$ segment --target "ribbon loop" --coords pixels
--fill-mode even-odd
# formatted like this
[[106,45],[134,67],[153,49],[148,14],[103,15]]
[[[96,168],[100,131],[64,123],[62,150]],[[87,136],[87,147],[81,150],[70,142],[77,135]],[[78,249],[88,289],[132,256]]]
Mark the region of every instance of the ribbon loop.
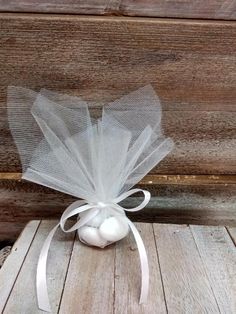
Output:
[[[140,189],[136,188],[138,189],[133,189],[126,192],[122,194],[114,200],[115,207],[119,207],[119,208],[128,212],[134,212],[138,211],[142,209],[149,203],[151,196],[150,192],[145,190]],[[144,195],[144,199],[141,204],[136,207],[132,208],[125,208],[119,205],[118,203],[119,203],[123,200],[134,194],[139,193],[137,192],[142,192]]]
[[[44,243],[40,253],[37,266],[36,281],[36,286],[38,303],[39,309],[47,312],[51,312],[47,288],[46,274],[47,260],[49,250],[52,239],[59,225],[63,232],[67,233],[75,231],[88,223],[92,219],[99,214],[103,207],[109,207],[109,206],[118,211],[122,211],[133,212],[138,211],[144,208],[150,200],[151,195],[148,191],[140,189],[132,189],[122,194],[118,197],[108,203],[99,202],[95,204],[91,204],[84,200],[79,200],[74,202],[69,206],[66,209],[61,216],[60,221],[49,233]],[[140,303],[144,303],[147,299],[149,282],[149,271],[147,255],[144,244],[140,235],[134,224],[126,217],[128,224],[136,242],[139,254],[141,267],[142,279],[140,299]],[[141,204],[133,208],[125,208],[119,205],[118,203],[130,196],[141,191],[144,195],[144,198]],[[64,228],[68,219],[90,209],[94,209],[84,216],[80,218],[73,226],[68,229]]]

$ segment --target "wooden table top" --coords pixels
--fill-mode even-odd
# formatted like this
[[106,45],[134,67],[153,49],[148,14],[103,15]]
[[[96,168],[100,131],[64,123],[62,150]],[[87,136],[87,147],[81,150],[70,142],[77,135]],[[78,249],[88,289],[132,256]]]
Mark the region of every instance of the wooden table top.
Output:
[[[88,247],[80,243],[74,233],[65,234],[58,230],[53,240],[50,249],[48,263],[48,290],[53,313],[75,314],[80,313],[86,314],[95,313],[99,314],[122,313],[136,314],[163,313],[236,313],[236,228],[218,226],[176,225],[165,224],[137,223],[136,225],[140,231],[148,253],[150,272],[150,289],[148,302],[144,305],[138,305],[141,278],[138,253],[134,240],[131,235],[125,239],[105,249],[99,249]],[[0,312],[14,314],[22,313],[27,314],[44,313],[37,308],[35,289],[35,282],[36,266],[40,249],[50,229],[55,225],[55,221],[41,220],[43,221],[32,221],[26,226],[0,271]]]

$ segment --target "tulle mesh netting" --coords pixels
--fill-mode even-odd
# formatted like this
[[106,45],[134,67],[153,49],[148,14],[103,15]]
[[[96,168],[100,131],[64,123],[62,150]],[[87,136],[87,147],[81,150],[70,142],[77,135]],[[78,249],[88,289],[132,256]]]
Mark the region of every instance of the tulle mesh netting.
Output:
[[38,93],[31,90],[19,87],[8,87],[8,106],[9,124],[21,158],[23,174],[23,178],[86,200],[90,202],[107,201],[113,199],[123,192],[127,191],[140,180],[158,163],[169,153],[173,145],[172,140],[163,136],[161,129],[161,108],[159,100],[153,88],[148,85],[104,106],[99,119],[93,119],[90,114],[88,104],[82,99],[53,92],[43,89]]

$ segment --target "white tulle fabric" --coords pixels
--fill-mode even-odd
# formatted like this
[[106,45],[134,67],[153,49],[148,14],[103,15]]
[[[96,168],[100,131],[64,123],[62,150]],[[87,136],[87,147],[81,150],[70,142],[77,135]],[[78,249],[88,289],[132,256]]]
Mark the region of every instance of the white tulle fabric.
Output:
[[[77,230],[81,241],[89,245],[97,246],[102,248],[125,237],[131,229],[137,244],[140,258],[142,277],[142,285],[140,297],[140,304],[147,299],[148,290],[149,274],[147,257],[144,245],[136,227],[125,215],[125,211],[135,211],[143,209],[150,200],[150,192],[138,189],[129,190],[137,183],[157,164],[170,152],[173,146],[172,140],[163,136],[161,129],[161,108],[159,100],[152,87],[148,85],[102,107],[102,111],[95,105],[91,106],[82,99],[53,92],[43,89],[38,93],[31,90],[19,87],[8,87],[8,112],[10,128],[19,152],[22,164],[23,178],[82,199],[71,204],[63,213],[59,223],[50,232],[44,243],[40,253],[37,269],[36,283],[39,308],[50,312],[50,305],[47,291],[46,274],[46,268],[48,252],[52,239],[59,226],[64,232],[72,232]],[[144,199],[139,206],[129,209],[122,207],[117,203],[137,192],[143,193]],[[75,215],[80,219],[69,229],[64,228],[67,219]],[[100,117],[96,119],[95,117],[100,113]]]
[[[88,103],[79,98],[53,92],[43,89],[38,93],[31,90],[19,87],[8,87],[8,110],[10,127],[21,158],[23,174],[24,179],[31,181],[94,203],[102,202],[106,204],[123,193],[127,191],[139,181],[158,163],[169,153],[173,145],[172,140],[163,136],[161,129],[161,108],[159,100],[153,88],[148,85],[102,107],[101,118],[93,119],[92,114],[98,115],[99,111],[94,105],[89,109]],[[97,234],[97,243],[93,241],[93,234],[86,235],[84,228],[79,232],[81,240],[90,244],[103,247],[127,235],[128,231],[127,224],[119,213],[118,221],[110,218],[110,229],[120,227],[120,235],[106,238],[100,236],[107,233],[103,224],[106,219],[118,215],[112,208],[105,208],[97,216],[88,223],[87,227],[97,228],[101,232]]]
[[[161,108],[159,100],[153,88],[148,85],[109,104],[103,106],[101,118],[96,120],[90,116],[88,103],[79,98],[60,94],[43,89],[38,93],[19,87],[8,87],[8,110],[10,127],[21,158],[23,174],[23,178],[78,197],[95,202],[100,201],[107,201],[116,197],[121,193],[128,190],[147,174],[150,170],[166,156],[172,147],[172,140],[163,136],[161,129]],[[91,112],[96,111],[93,105]]]

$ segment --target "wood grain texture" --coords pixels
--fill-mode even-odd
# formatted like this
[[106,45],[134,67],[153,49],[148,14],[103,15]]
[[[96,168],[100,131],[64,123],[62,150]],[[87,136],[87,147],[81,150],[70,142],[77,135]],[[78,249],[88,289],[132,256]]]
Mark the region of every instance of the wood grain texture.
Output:
[[[148,189],[152,195],[152,199],[145,210],[128,215],[136,220],[154,222],[160,221],[164,222],[210,224],[225,224],[235,226],[236,222],[235,201],[236,203],[236,184],[226,184],[210,184],[206,185],[192,184],[181,185],[171,184],[147,185],[140,185],[141,188]],[[46,219],[59,218],[62,213],[69,204],[73,202],[75,198],[65,194],[31,183],[25,181],[23,182],[11,180],[0,180],[0,195],[1,199],[0,206],[0,221],[12,222],[13,223],[27,222],[33,219]],[[138,205],[142,200],[138,197],[127,199],[122,205],[129,207]]]
[[225,228],[223,227],[211,227],[191,226],[194,238],[206,270],[214,294],[216,298],[221,313],[228,313],[232,314],[236,312],[236,283],[235,279],[236,273],[236,251],[235,246]]
[[[165,175],[151,174],[147,174],[139,183],[140,186],[147,186],[147,185],[151,186],[160,184],[183,185],[207,185],[214,184],[218,185],[222,184],[226,185],[231,184],[236,184],[236,175]],[[6,172],[0,172],[0,180],[3,182],[9,180],[21,182],[22,173]]]
[[78,241],[75,241],[72,253],[71,260],[66,279],[59,312],[60,314],[75,313],[81,313],[88,314],[92,313],[97,314],[103,313],[112,314],[113,312],[114,284],[114,271],[115,253],[114,246],[110,246],[104,249],[92,248],[82,244]]
[[[136,225],[140,232],[147,249],[151,274],[149,299],[147,305],[138,305],[138,299],[140,284],[139,261],[137,249],[133,239],[129,237],[104,249],[98,249],[86,246],[73,237],[74,233],[70,235],[57,233],[51,244],[48,265],[48,286],[50,300],[53,306],[52,313],[104,313],[108,314],[117,313],[128,314],[157,313],[173,313],[177,314],[188,313],[230,313],[235,313],[235,291],[236,285],[235,274],[236,252],[235,245],[224,227],[149,224],[143,223]],[[6,280],[1,281],[2,286],[12,287],[6,306],[2,313],[17,314],[43,313],[38,310],[35,298],[35,268],[41,246],[43,241],[55,222],[41,221],[36,234],[26,236],[27,230],[23,233],[17,244],[21,244],[18,256],[14,250],[6,261],[6,268],[0,270],[1,279],[9,275],[7,264],[13,260],[17,265],[22,262],[22,252],[29,248],[16,280],[9,284]],[[32,223],[38,225],[39,221]]]
[[192,235],[188,226],[182,225],[162,225],[154,224],[154,229],[156,240],[157,249],[159,256],[160,266],[162,274],[165,295],[168,313],[215,313],[220,313],[206,273],[203,264]]
[[129,314],[135,313],[135,314],[158,313],[162,314],[167,313],[161,279],[161,275],[159,267],[152,224],[140,223],[136,225],[146,246],[149,264],[150,274],[150,283],[148,301],[144,304],[140,306],[137,301],[139,298],[141,281],[139,275],[140,268],[137,247],[131,234],[127,238],[116,244],[115,275],[115,287],[114,310],[114,314],[126,313]]
[[235,23],[221,21],[202,21],[108,17],[95,17],[44,15],[0,14],[0,132],[1,145],[0,152],[0,172],[20,172],[19,159],[8,129],[6,114],[6,87],[11,84],[24,86],[37,90],[42,87],[84,97],[87,100],[96,101],[99,105],[115,99],[150,82],[160,96],[163,106],[163,127],[165,134],[173,138],[176,145],[174,151],[151,173],[168,174],[236,174],[236,151],[236,102],[236,55],[236,27]]
[[29,0],[0,0],[0,11],[17,12],[32,12],[55,13],[89,14],[102,15],[121,15],[134,16],[169,17],[192,18],[223,19],[227,19],[232,20],[236,19],[236,1],[234,0],[207,1],[201,0],[193,1],[195,0],[188,1],[180,0],[176,1],[152,0],[140,0],[136,1],[130,0],[94,0],[90,1],[80,0]]
[[192,0],[188,1],[182,0],[169,1],[161,0],[139,0],[137,1],[129,0],[122,1],[120,6],[122,14],[126,15],[137,16],[146,16],[167,17],[190,18],[219,19],[223,19],[236,20],[236,0],[223,0],[219,1],[215,0],[211,1],[197,0]]
[[[42,221],[34,240],[30,248],[25,261],[21,269],[16,282],[12,290],[9,298],[4,309],[3,313],[15,314],[22,313],[26,314],[39,313],[43,313],[43,311],[38,310],[36,297],[35,280],[36,268],[40,250],[46,237],[51,229],[56,223],[55,221]],[[61,232],[57,232],[50,247],[48,262],[48,273],[50,273],[50,277],[48,277],[48,288],[52,311],[52,313],[57,313],[59,306],[63,287],[72,249],[74,234],[65,234]]]
[[0,241],[3,243],[15,241],[17,239],[21,232],[22,231],[29,220],[25,221],[18,222],[6,221],[4,221],[4,220],[0,222]]
[[37,231],[40,221],[30,221],[25,228],[19,238],[13,246],[10,254],[4,263],[1,269],[0,274],[0,312],[2,313],[12,289],[16,280],[29,249],[32,242]]

